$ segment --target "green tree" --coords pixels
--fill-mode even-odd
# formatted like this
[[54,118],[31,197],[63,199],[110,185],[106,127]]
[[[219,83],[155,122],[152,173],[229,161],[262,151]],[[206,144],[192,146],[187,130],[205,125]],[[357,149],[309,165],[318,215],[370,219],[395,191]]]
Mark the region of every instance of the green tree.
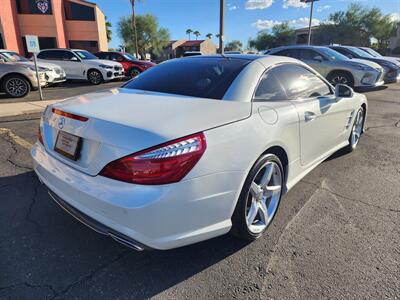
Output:
[[[146,53],[150,53],[156,56],[160,55],[161,51],[168,43],[170,39],[170,35],[168,30],[164,28],[159,28],[158,21],[156,17],[150,14],[143,15],[136,15],[137,34],[138,52],[144,58]],[[132,52],[136,49],[132,38],[133,33],[133,29],[131,25],[132,21],[132,16],[128,16],[126,17],[121,17],[121,18],[118,24],[118,31],[121,38],[126,47],[127,52]]]
[[188,36],[189,41],[191,37],[191,33],[193,33],[193,30],[192,29],[188,29],[187,28],[186,33]]
[[254,49],[254,48],[260,51],[285,45],[289,45],[295,43],[295,32],[293,28],[292,29],[286,21],[285,23],[274,25],[270,33],[266,31],[260,31],[255,39],[249,39],[249,47]]
[[112,26],[111,21],[110,23],[107,19],[107,16],[105,16],[106,34],[107,38],[107,42],[110,42],[112,38],[112,32],[111,28]]
[[351,4],[346,11],[338,11],[330,15],[327,22],[320,25],[313,34],[313,43],[324,45],[322,44],[338,43],[347,45],[364,46],[370,46],[370,41],[372,37],[378,40],[377,46],[381,49],[387,48],[391,36],[395,33],[396,27],[396,23],[392,21],[388,15],[384,15],[379,8],[371,8],[365,7],[359,4]]
[[242,41],[236,40],[232,40],[231,42],[227,43],[224,49],[226,51],[241,51],[243,46],[241,42]]
[[197,31],[193,31],[195,32],[193,33],[196,37],[196,41],[200,35],[201,35],[199,31],[195,30]]
[[208,33],[207,35],[206,33],[206,37],[209,39],[211,39],[213,35],[212,33]]

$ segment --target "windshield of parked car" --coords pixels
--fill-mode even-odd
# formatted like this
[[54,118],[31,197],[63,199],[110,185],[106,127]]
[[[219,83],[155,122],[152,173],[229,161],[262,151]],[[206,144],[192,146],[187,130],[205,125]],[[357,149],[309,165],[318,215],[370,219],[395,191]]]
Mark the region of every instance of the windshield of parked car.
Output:
[[74,51],[75,54],[78,55],[79,58],[84,60],[93,59],[99,59],[96,56],[89,52],[84,50],[77,50],[79,51]]
[[355,53],[359,56],[365,58],[375,58],[372,55],[356,47],[348,47],[349,49],[350,50]]
[[189,96],[204,98],[218,99],[222,99],[232,82],[249,62],[248,60],[232,58],[214,57],[200,58],[202,57],[193,57],[189,58],[180,58],[163,63],[141,74],[134,79],[122,87],[126,88]]
[[331,60],[341,61],[348,60],[349,60],[349,58],[340,53],[329,48],[319,48],[318,50],[320,51],[327,57]]
[[131,61],[135,61],[138,59],[132,55],[128,53],[124,53],[123,55],[125,59],[126,57],[126,59]]
[[375,57],[382,57],[382,55],[376,51],[370,48],[364,48],[365,50],[366,51],[371,55]]
[[3,57],[6,61],[13,62],[26,62],[29,60],[25,58],[14,52],[1,52],[0,55],[0,57]]

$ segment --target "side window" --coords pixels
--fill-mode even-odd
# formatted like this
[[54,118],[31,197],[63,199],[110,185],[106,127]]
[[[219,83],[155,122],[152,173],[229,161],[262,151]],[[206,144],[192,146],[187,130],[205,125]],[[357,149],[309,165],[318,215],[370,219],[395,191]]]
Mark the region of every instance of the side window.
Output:
[[99,59],[103,59],[108,60],[109,58],[109,53],[103,52],[98,52],[100,53],[95,54]]
[[301,59],[304,60],[315,60],[316,57],[321,57],[323,58],[321,54],[313,50],[309,49],[302,49],[301,52]]
[[115,61],[122,61],[122,58],[120,54],[116,53],[111,53],[110,56],[110,60]]
[[348,57],[348,58],[352,58],[352,56],[346,49],[340,48],[333,48],[333,50],[334,50]]
[[67,51],[57,51],[60,52],[61,58],[61,60],[68,61],[70,61],[74,56],[71,52]]
[[300,59],[299,50],[297,49],[287,49],[278,52],[272,55],[285,56],[290,57],[298,59]]
[[62,60],[62,51],[53,50],[49,50],[47,51],[43,51],[38,54],[38,58],[48,60]]
[[286,92],[288,98],[293,99],[301,99],[314,98],[333,94],[330,87],[322,80],[316,75],[307,69],[301,66],[293,64],[284,64],[286,65],[279,66],[273,69],[274,74],[279,81],[282,85]]
[[262,77],[256,89],[253,101],[264,101],[279,100],[283,100],[288,99],[281,85],[274,75],[273,70],[265,72]]

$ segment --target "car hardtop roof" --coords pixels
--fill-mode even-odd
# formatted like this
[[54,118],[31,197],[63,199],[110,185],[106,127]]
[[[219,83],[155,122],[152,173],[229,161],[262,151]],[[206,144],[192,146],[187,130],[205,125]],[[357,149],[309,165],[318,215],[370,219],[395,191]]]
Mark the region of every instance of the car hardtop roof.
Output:
[[264,66],[268,66],[273,65],[279,63],[286,63],[284,62],[303,64],[302,62],[296,59],[289,57],[285,57],[269,55],[247,54],[229,54],[225,55],[217,54],[215,55],[209,55],[195,56],[178,58],[175,60],[186,60],[203,59],[207,59],[224,58],[228,60],[245,60],[250,62],[255,61],[262,63]]
[[198,59],[217,58],[238,59],[247,60],[255,60],[261,57],[258,55],[244,54],[238,55],[240,54],[225,54],[223,55],[219,54],[215,54],[213,55],[201,55],[197,56],[185,57],[179,58],[182,59]]
[[323,49],[328,47],[329,46],[325,46],[307,45],[290,45],[286,46],[282,46],[270,49],[267,50],[272,51],[286,49],[297,49],[295,48],[302,49]]

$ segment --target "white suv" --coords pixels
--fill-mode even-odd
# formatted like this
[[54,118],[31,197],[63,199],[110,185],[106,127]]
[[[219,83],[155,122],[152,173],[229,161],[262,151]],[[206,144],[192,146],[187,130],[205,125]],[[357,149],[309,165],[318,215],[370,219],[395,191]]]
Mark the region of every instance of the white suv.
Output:
[[[66,75],[63,69],[59,66],[54,64],[41,62],[37,64],[39,71],[45,73],[45,78],[47,81],[47,85],[53,85],[61,83],[66,81]],[[10,62],[23,65],[29,67],[31,70],[35,71],[33,62],[20,55],[15,52],[3,49],[0,49],[0,59],[6,62]]]
[[47,49],[40,51],[37,57],[39,61],[51,61],[65,69],[67,79],[87,80],[92,84],[96,85],[106,81],[122,78],[124,78],[123,66],[120,63],[99,59],[88,51],[76,49]]

